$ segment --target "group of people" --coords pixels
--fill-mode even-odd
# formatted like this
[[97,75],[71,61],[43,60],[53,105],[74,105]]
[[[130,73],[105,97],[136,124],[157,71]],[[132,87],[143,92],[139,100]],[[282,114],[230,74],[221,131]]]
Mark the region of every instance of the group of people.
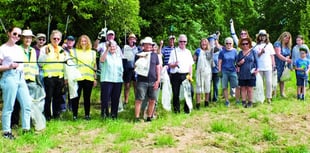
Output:
[[[17,27],[13,27],[7,32],[9,40],[0,47],[0,70],[2,74],[0,83],[2,90],[3,103],[2,120],[3,138],[14,139],[11,129],[13,124],[18,124],[18,119],[10,119],[19,115],[20,110],[22,115],[22,127],[24,132],[29,132],[30,126],[31,103],[33,99],[26,84],[36,82],[42,85],[46,94],[44,106],[42,111],[47,121],[58,117],[66,105],[64,93],[68,92],[68,109],[72,110],[73,120],[77,120],[80,97],[83,90],[84,114],[84,120],[90,120],[90,101],[92,89],[100,81],[101,94],[100,98],[101,106],[101,117],[117,119],[120,104],[126,108],[129,102],[129,91],[132,84],[135,95],[135,121],[140,122],[142,113],[146,111],[146,122],[151,121],[156,111],[161,83],[161,71],[168,71],[173,94],[172,103],[174,113],[181,113],[180,89],[184,80],[193,78],[193,67],[195,63],[196,97],[195,108],[200,109],[202,100],[206,108],[210,102],[219,100],[219,84],[221,83],[226,106],[230,105],[229,92],[236,97],[236,103],[241,103],[245,107],[251,107],[253,103],[253,96],[257,75],[261,76],[266,83],[266,101],[270,103],[277,83],[279,83],[281,96],[285,98],[285,81],[280,80],[285,67],[295,68],[296,72],[298,90],[297,95],[298,99],[304,100],[310,65],[309,58],[309,48],[304,44],[302,35],[296,37],[296,45],[292,50],[292,35],[288,32],[283,32],[273,45],[269,40],[269,36],[266,30],[259,30],[254,43],[246,30],[241,30],[240,38],[237,37],[231,20],[231,31],[232,37],[225,38],[223,46],[219,42],[220,32],[201,39],[200,46],[193,54],[186,47],[188,40],[186,35],[182,34],[177,38],[173,35],[169,36],[168,46],[163,46],[163,40],[158,46],[150,37],[146,37],[140,41],[140,45],[137,45],[137,37],[131,33],[128,37],[126,45],[121,49],[115,40],[115,33],[112,29],[105,32],[101,31],[93,45],[88,35],[81,35],[77,40],[72,36],[66,37],[64,43],[60,46],[63,37],[61,32],[57,30],[52,31],[50,37],[50,43],[46,44],[46,35],[41,33],[36,36],[28,29],[22,30]],[[190,106],[184,103],[184,113],[190,113]],[[124,99],[120,101],[123,85],[124,83]],[[37,41],[34,47],[30,46],[33,40]],[[179,46],[174,46],[176,38]],[[22,44],[16,44],[21,38]],[[234,42],[239,47],[234,49]],[[20,109],[14,107],[19,103]],[[100,41],[105,36],[105,42]],[[12,114],[13,110],[18,113]]]
[[[96,63],[96,52],[92,50],[92,43],[87,35],[83,35],[78,38],[76,45],[74,36],[68,36],[65,43],[61,47],[60,44],[62,37],[62,33],[56,29],[52,31],[50,37],[50,43],[46,44],[46,35],[42,33],[38,33],[36,37],[30,29],[21,30],[19,27],[12,27],[7,31],[8,41],[0,47],[0,63],[1,61],[0,71],[2,72],[1,85],[3,102],[2,119],[2,123],[3,137],[10,139],[14,139],[11,129],[14,125],[19,123],[19,114],[21,111],[22,128],[25,133],[30,132],[30,117],[33,112],[33,105],[34,97],[29,85],[35,83],[44,88],[44,105],[40,110],[42,115],[48,121],[53,118],[59,118],[60,113],[66,107],[64,93],[65,86],[68,86],[69,96],[69,101],[71,104],[73,115],[73,119],[77,118],[79,99],[83,90],[84,105],[85,111],[85,119],[90,120],[90,98],[92,87],[96,85],[97,70]],[[36,42],[34,46],[30,46],[35,39]],[[16,43],[21,40],[20,46]],[[20,105],[20,109],[14,107]]]

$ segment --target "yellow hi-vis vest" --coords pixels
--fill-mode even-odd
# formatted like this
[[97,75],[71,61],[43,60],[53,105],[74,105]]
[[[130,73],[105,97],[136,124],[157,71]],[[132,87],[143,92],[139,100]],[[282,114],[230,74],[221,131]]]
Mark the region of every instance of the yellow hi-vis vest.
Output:
[[82,76],[81,78],[77,79],[78,81],[85,80],[94,81],[96,73],[91,69],[88,67],[92,67],[93,69],[97,68],[95,67],[96,63],[96,52],[92,50],[72,49],[70,53],[72,57],[78,58],[75,60],[73,59],[77,64],[78,69],[80,72]]
[[23,45],[20,45],[20,46],[24,52],[24,71],[24,76],[25,80],[35,81],[35,75],[38,75],[39,73],[39,68],[37,64],[38,63],[26,63],[29,62],[36,62],[36,53],[35,49],[31,47],[25,48],[24,49]]
[[[63,78],[64,76],[64,63],[60,63],[63,62],[65,59],[64,51],[61,46],[57,46],[58,54],[57,53],[54,48],[51,44],[49,44],[45,46],[41,49],[40,59],[39,57],[40,62],[61,62],[59,63],[42,63],[43,76],[46,77],[56,77]],[[43,58],[41,58],[42,55]]]

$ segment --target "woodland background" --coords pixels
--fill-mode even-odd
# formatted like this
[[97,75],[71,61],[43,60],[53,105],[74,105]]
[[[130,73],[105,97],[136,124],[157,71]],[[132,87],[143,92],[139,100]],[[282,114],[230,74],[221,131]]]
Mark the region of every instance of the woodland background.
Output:
[[[289,31],[292,35],[294,41],[298,34],[304,35],[307,43],[310,36],[310,2],[306,0],[139,0],[39,0],[0,0],[0,16],[6,29],[11,26],[15,25],[24,29],[28,28],[32,29],[35,34],[41,32],[49,34],[51,30],[57,29],[63,32],[64,37],[68,35],[79,36],[83,34],[88,34],[93,41],[97,38],[98,33],[106,24],[108,29],[113,29],[116,33],[116,39],[119,44],[123,45],[129,33],[133,32],[137,35],[139,40],[147,36],[151,36],[157,43],[162,39],[167,41],[169,35],[172,34],[178,35],[184,33],[189,37],[188,48],[193,49],[199,47],[199,40],[217,31],[221,32],[221,40],[230,35],[229,24],[230,18],[234,19],[236,32],[238,35],[241,29],[248,29],[253,40],[260,29],[266,29],[270,36],[271,42],[274,42],[282,32]],[[2,25],[0,37],[0,43],[4,43],[7,39]]]

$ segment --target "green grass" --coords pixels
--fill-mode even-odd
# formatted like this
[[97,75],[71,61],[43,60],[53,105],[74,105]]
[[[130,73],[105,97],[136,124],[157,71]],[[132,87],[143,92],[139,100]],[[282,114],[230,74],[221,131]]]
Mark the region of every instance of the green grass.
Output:
[[123,153],[136,152],[243,152],[293,153],[306,153],[310,152],[310,135],[309,126],[310,116],[309,114],[310,102],[305,102],[297,101],[295,97],[296,93],[296,89],[294,81],[287,83],[286,93],[288,98],[277,97],[273,99],[272,104],[257,104],[252,108],[244,108],[239,105],[234,105],[234,99],[231,97],[231,107],[225,108],[223,98],[216,103],[212,103],[210,107],[192,111],[189,115],[183,113],[177,114],[163,110],[160,103],[157,107],[157,118],[150,123],[143,122],[139,123],[134,123],[134,98],[132,90],[131,93],[129,108],[119,114],[119,120],[113,120],[109,119],[103,120],[100,116],[100,104],[98,98],[98,94],[99,88],[95,88],[92,96],[97,98],[92,100],[91,116],[93,120],[87,121],[83,119],[83,104],[80,105],[79,114],[79,119],[76,121],[72,121],[72,112],[64,112],[59,120],[53,120],[47,123],[47,128],[43,131],[38,133],[34,132],[26,134],[22,134],[21,128],[12,130],[17,138],[13,141],[0,138],[0,152],[35,152],[35,153],[48,152],[119,152]]

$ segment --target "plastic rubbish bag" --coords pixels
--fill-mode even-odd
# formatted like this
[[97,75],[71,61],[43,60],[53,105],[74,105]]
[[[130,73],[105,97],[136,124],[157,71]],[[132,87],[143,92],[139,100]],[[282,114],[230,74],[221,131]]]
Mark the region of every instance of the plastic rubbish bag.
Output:
[[35,128],[35,130],[39,131],[45,129],[46,127],[46,121],[45,117],[42,112],[43,112],[44,108],[45,100],[45,91],[43,87],[39,85],[35,82],[30,82],[32,83],[27,83],[27,84],[31,98],[32,98],[31,109],[31,116],[32,122]]
[[162,91],[162,105],[165,110],[170,111],[171,111],[171,104],[172,90],[170,82],[170,79],[166,68],[164,67],[161,72]]
[[254,87],[253,102],[259,102],[263,103],[265,98],[264,91],[263,80],[260,74],[258,72],[256,75],[256,86]]
[[180,100],[184,100],[185,98],[185,101],[190,111],[191,111],[193,107],[192,100],[192,86],[189,80],[187,79],[185,79],[182,83],[180,89],[180,94],[179,96]]

